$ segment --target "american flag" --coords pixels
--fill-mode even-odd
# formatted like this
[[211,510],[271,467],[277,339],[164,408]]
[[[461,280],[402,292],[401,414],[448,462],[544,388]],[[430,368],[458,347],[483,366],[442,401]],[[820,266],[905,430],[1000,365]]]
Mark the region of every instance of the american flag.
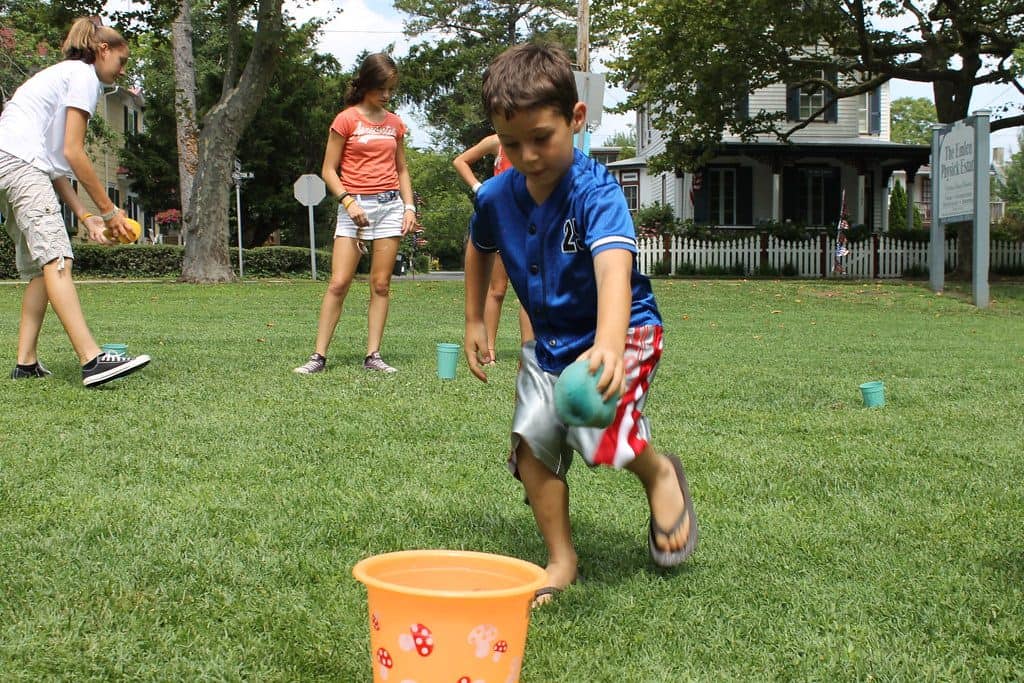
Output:
[[841,260],[850,253],[847,245],[848,239],[845,231],[849,229],[849,224],[847,218],[847,207],[845,197],[845,189],[842,193],[840,216],[837,225],[837,230],[834,267],[835,272],[840,274],[846,272]]

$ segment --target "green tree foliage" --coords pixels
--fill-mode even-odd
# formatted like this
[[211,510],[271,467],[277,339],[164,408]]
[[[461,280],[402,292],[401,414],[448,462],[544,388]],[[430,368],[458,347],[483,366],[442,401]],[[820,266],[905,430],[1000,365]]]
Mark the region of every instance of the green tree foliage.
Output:
[[914,144],[931,145],[932,139],[932,131],[931,127],[936,121],[935,106],[928,98],[899,98],[891,102],[891,138],[894,142]]
[[407,157],[412,183],[419,200],[418,217],[428,243],[424,250],[440,260],[443,268],[460,268],[465,238],[473,208],[468,189],[457,175],[447,154],[408,148]]
[[83,16],[100,15],[104,7],[102,0],[75,0],[57,3],[46,0],[0,0],[0,104],[8,99],[18,86],[39,70],[55,63],[61,59],[60,46],[74,19]]
[[[304,173],[319,174],[330,121],[340,108],[345,80],[335,59],[314,52],[317,23],[300,26],[285,26],[279,55],[280,63],[258,114],[243,134],[236,152],[244,170],[255,174],[242,187],[242,219],[245,246],[260,246],[274,230],[281,229],[282,244],[308,245],[307,209],[293,199],[293,182]],[[140,64],[140,78],[146,97],[145,131],[129,137],[122,161],[130,170],[142,205],[153,212],[180,207],[173,99],[174,86],[168,40],[158,33],[142,35],[134,52]],[[227,37],[217,16],[198,11],[192,15],[196,38],[197,102],[200,117],[221,98],[221,61]],[[318,244],[327,239],[334,210],[316,210]],[[241,40],[244,50],[249,48],[251,29],[243,26]]]
[[532,39],[543,39],[558,43],[572,52],[576,33],[576,4],[567,0],[542,0],[538,2],[522,2],[511,0],[463,3],[452,0],[395,0],[394,7],[410,16],[405,25],[407,35],[417,37],[429,34],[429,40],[412,46],[407,56],[400,60],[401,82],[399,95],[403,103],[413,107],[434,131],[434,143],[448,150],[465,149],[493,132],[489,121],[484,118],[480,103],[481,76],[488,64],[507,47]]
[[999,228],[1017,239],[1024,239],[1024,130],[1018,134],[1018,151],[1012,155],[1009,162],[1004,169],[1004,176],[1001,180],[997,180],[992,189],[993,196],[1001,198],[1006,204],[1006,214]]
[[606,138],[603,145],[607,146],[620,147],[621,149],[620,158],[624,159],[634,157],[636,153],[636,148],[637,140],[635,131],[631,124],[626,131],[620,131]]
[[[906,223],[906,216],[908,200],[908,196],[903,186],[899,181],[895,181],[893,188],[889,196],[888,223],[890,232],[902,232],[907,230]],[[913,230],[919,231],[923,229],[923,220],[919,209],[916,205],[914,208],[914,223]]]
[[[666,138],[667,151],[650,161],[651,170],[692,169],[712,154],[727,129],[747,141],[762,133],[784,139],[824,115],[831,100],[867,93],[893,77],[932,84],[939,122],[950,122],[966,117],[973,88],[980,84],[1017,83],[1010,58],[1024,36],[1024,0],[958,3],[884,0],[867,6],[861,2],[766,0],[606,0],[592,12],[599,24],[614,33],[621,58],[612,65],[612,81],[633,87],[621,110],[643,109]],[[746,116],[738,105],[751,93],[778,83],[824,91],[826,104],[806,120],[787,122],[785,111],[749,111]],[[1024,117],[1018,113],[992,122],[993,131],[1023,124]]]

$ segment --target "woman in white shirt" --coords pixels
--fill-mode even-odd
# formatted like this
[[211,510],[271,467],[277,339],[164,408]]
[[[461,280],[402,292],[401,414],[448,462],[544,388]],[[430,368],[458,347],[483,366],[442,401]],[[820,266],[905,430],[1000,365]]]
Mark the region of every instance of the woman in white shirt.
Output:
[[[112,203],[85,152],[85,136],[89,118],[94,114],[102,84],[110,84],[123,75],[128,56],[128,44],[115,29],[94,24],[89,18],[76,19],[61,47],[65,60],[37,73],[19,87],[0,115],[0,211],[6,218],[8,232],[15,244],[17,267],[21,278],[27,281],[20,320],[16,368],[10,373],[13,379],[44,377],[52,374],[39,362],[36,345],[48,303],[52,306],[66,331],[82,367],[82,381],[87,386],[97,386],[137,370],[149,362],[149,356],[129,357],[121,354],[101,352],[85,321],[71,273],[74,255],[60,209],[58,194],[87,228],[91,240],[105,244],[133,236],[120,209]],[[72,173],[91,198],[102,215],[89,214],[69,181]]]

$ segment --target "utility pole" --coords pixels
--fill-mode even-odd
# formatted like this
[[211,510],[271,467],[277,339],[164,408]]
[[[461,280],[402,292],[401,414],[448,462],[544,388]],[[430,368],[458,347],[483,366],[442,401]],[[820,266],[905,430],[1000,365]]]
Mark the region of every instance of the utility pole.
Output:
[[580,0],[578,9],[577,50],[577,60],[580,71],[585,72],[589,72],[589,0]]

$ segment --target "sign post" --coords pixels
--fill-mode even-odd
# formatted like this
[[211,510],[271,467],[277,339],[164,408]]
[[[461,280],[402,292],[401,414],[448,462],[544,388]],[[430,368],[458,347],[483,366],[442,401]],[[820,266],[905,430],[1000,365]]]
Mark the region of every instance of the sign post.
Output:
[[240,191],[242,181],[253,178],[253,173],[242,171],[240,159],[236,158],[234,161],[234,169],[232,173],[232,179],[235,185],[236,193],[236,213],[238,232],[238,259],[239,281],[243,276],[243,249],[242,226]]
[[317,280],[317,274],[315,248],[314,219],[313,207],[319,204],[326,197],[326,188],[322,179],[314,174],[304,174],[294,183],[294,197],[302,204],[308,208],[309,235],[310,245],[311,271],[313,280]]
[[989,285],[988,281],[990,228],[989,197],[990,111],[980,109],[971,116],[948,125],[933,126],[932,155],[932,198],[933,206],[929,253],[930,287],[937,292],[941,292],[944,284],[944,225],[949,223],[973,221],[972,254],[972,296],[975,307],[984,308],[989,305]]

